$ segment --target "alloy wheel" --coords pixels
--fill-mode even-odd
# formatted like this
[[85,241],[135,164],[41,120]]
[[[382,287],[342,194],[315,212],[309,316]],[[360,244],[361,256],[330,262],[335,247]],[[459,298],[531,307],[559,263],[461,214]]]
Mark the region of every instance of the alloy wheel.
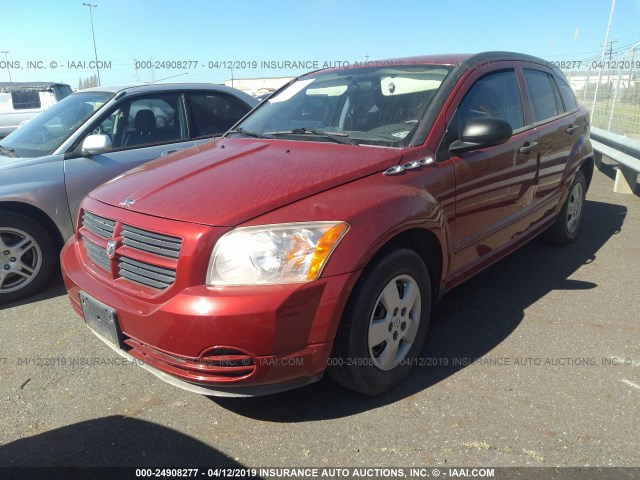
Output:
[[7,227],[0,227],[0,293],[9,293],[22,289],[32,282],[36,277],[40,270],[42,265],[42,253],[40,247],[36,241],[32,236],[21,230]]

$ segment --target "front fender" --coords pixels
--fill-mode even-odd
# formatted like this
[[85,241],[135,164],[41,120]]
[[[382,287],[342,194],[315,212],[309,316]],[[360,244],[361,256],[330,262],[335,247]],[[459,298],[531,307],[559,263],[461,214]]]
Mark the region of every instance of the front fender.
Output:
[[[380,249],[395,237],[405,231],[418,228],[431,232],[440,244],[443,279],[448,271],[448,253],[449,223],[445,207],[447,197],[453,206],[454,185],[446,185],[445,176],[435,167],[431,176],[425,171],[409,171],[397,176],[386,176],[378,173],[312,196],[253,219],[244,226],[307,221],[345,221],[350,225],[350,229],[333,253],[323,272],[323,276],[338,275],[363,269]],[[443,181],[429,181],[430,177]],[[429,188],[429,184],[435,189],[433,193]]]
[[0,186],[0,207],[10,202],[30,205],[44,212],[55,224],[64,240],[74,235],[65,189],[62,156],[58,159],[45,162],[34,162],[27,159],[23,161],[12,159],[12,168],[2,168],[0,172],[2,179]]

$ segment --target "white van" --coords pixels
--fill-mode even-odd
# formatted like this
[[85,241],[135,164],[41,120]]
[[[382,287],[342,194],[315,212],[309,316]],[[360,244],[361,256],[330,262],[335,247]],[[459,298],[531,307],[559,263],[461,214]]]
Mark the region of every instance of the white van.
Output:
[[34,82],[0,82],[0,138],[4,137],[19,127],[20,125],[72,93],[70,85],[60,83]]

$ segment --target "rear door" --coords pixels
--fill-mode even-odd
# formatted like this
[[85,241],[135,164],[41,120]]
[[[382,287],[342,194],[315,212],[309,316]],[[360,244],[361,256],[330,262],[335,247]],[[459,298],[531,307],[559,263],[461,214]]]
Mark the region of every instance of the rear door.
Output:
[[[577,109],[565,108],[559,88],[552,72],[545,67],[537,64],[524,63],[522,71],[533,123],[538,133],[538,169],[534,194],[534,204],[542,209],[538,214],[542,216],[552,214],[570,153],[578,133],[577,119],[574,113]],[[544,208],[545,204],[549,204],[549,209]]]
[[465,81],[447,113],[448,124],[447,137],[448,144],[458,139],[465,122],[475,117],[492,117],[507,121],[514,131],[513,136],[504,144],[451,156],[454,167],[456,182],[456,209],[453,239],[455,253],[452,262],[452,271],[455,276],[479,261],[516,236],[522,227],[517,221],[526,214],[531,201],[536,171],[535,145],[537,141],[537,131],[526,124],[524,106],[522,100],[522,87],[516,74],[514,62],[497,62],[480,68]]

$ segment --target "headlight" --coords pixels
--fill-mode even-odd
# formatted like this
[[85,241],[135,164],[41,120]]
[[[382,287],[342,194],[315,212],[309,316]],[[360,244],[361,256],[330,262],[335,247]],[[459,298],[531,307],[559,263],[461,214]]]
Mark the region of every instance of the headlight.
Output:
[[348,224],[341,222],[314,222],[312,223],[297,223],[238,228],[229,232],[220,238],[213,250],[208,269],[206,283],[210,285],[246,285],[292,283],[306,282],[318,278],[331,253],[349,228]]

